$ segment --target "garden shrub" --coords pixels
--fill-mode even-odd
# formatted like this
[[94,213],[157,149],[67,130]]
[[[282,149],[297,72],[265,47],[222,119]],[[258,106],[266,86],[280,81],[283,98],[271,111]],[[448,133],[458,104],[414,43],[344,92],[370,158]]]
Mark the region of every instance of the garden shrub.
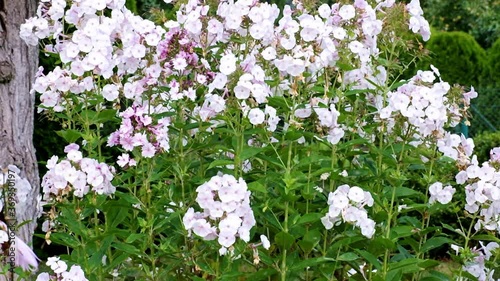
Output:
[[487,50],[489,67],[489,74],[487,77],[489,86],[492,87],[496,88],[497,91],[500,92],[500,39],[499,39],[497,40],[496,40],[492,47]]
[[490,153],[493,148],[500,146],[500,131],[493,132],[487,131],[473,137],[475,146],[475,153],[477,156],[480,163],[484,162],[490,159]]
[[494,43],[492,47],[487,50],[487,57],[488,67],[487,71],[484,75],[482,85],[476,89],[479,94],[478,98],[473,101],[472,103],[474,107],[472,112],[471,126],[470,131],[473,136],[490,131],[500,130],[500,120],[498,117],[498,113],[500,109],[500,39]]
[[427,0],[422,2],[423,8],[430,24],[440,30],[447,31],[462,31],[471,34],[484,49],[488,48],[499,38],[500,32],[500,17],[497,16],[500,14],[500,4],[498,0],[476,0],[472,1],[468,0]]
[[453,32],[440,32],[434,33],[426,44],[426,48],[431,52],[431,57],[430,62],[440,70],[443,79],[452,83],[456,83],[466,87],[472,86],[477,87],[481,84],[483,75],[488,72],[487,54],[475,40],[472,36],[464,32],[455,31]]

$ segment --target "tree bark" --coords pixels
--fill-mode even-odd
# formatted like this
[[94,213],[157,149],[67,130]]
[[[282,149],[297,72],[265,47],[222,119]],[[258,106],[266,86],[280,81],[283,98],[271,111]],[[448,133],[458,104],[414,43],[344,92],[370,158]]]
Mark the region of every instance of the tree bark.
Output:
[[[19,36],[20,25],[29,17],[34,16],[37,4],[36,0],[0,0],[0,167],[7,168],[8,165],[15,165],[20,169],[19,178],[15,184],[22,184],[24,192],[17,191],[17,199],[14,203],[16,211],[15,218],[18,224],[31,221],[16,230],[17,236],[24,240],[27,244],[31,245],[38,212],[38,206],[39,182],[38,169],[33,142],[34,108],[35,96],[30,91],[37,70],[38,60],[38,48],[26,45]],[[3,215],[8,216],[4,205]],[[31,187],[26,187],[28,181]]]

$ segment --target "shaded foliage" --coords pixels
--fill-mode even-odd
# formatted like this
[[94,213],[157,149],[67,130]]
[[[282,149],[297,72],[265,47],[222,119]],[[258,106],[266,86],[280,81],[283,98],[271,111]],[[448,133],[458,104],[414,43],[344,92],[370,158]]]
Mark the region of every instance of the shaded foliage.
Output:
[[443,80],[453,83],[457,83],[461,85],[468,86],[472,85],[476,87],[480,85],[483,75],[488,72],[487,57],[486,53],[472,36],[464,32],[436,32],[426,44],[426,46],[431,53],[431,63],[440,70]]
[[431,25],[440,30],[449,31],[463,31],[469,33],[478,41],[480,45],[486,48],[490,47],[500,36],[500,0],[476,0],[472,1],[468,0],[428,0],[421,1],[425,14]]

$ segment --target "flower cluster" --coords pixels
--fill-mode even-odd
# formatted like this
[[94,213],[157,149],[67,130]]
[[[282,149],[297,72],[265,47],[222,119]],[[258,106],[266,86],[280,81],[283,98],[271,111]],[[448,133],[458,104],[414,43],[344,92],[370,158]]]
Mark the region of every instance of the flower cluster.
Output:
[[[478,248],[476,247],[469,250],[471,251],[465,251],[463,248],[456,245],[452,245],[452,247],[456,252],[461,254],[465,257],[466,261],[462,268],[465,271],[477,278],[478,281],[487,281],[498,280],[493,277],[496,269],[490,269],[488,263],[492,261],[491,259],[493,256],[495,261],[499,248],[499,244],[495,242],[491,242],[486,245],[480,240],[480,247]],[[457,280],[463,280],[462,278]]]
[[412,32],[421,34],[424,40],[428,40],[431,34],[430,30],[430,26],[426,19],[423,16],[423,11],[420,5],[420,0],[413,0],[405,7],[410,15],[409,27],[412,31]]
[[479,218],[475,226],[476,230],[484,228],[488,230],[500,231],[500,168],[498,160],[500,156],[500,148],[494,148],[491,152],[491,160],[479,165],[475,154],[472,158],[470,164],[456,175],[456,183],[461,184],[466,183],[465,189],[466,197],[466,204],[465,209],[472,214],[478,214]]
[[[168,135],[168,126],[171,124],[169,118],[165,117],[155,121],[148,112],[148,106],[132,106],[120,114],[122,121],[120,128],[109,136],[108,142],[108,146],[120,145],[125,151],[131,151],[136,147],[141,147],[141,152],[143,157],[150,158],[162,151],[168,151],[170,147]],[[134,166],[136,162],[125,153],[118,162],[119,166],[124,167],[125,165]]]
[[41,104],[39,110],[42,111],[49,108],[57,112],[61,112],[65,110],[67,106],[71,104],[69,97],[70,94],[80,94],[94,89],[95,85],[93,79],[90,77],[84,77],[74,78],[71,74],[80,75],[84,73],[75,73],[70,70],[62,68],[58,66],[46,75],[43,74],[43,67],[41,67],[37,73],[37,78],[33,86],[33,90],[41,94],[40,98]]
[[437,145],[439,151],[443,153],[443,155],[451,158],[457,161],[457,166],[462,167],[467,166],[470,162],[470,158],[473,154],[474,144],[473,140],[470,138],[466,139],[463,135],[451,134],[447,131],[444,136],[438,140]]
[[[378,56],[377,37],[382,31],[383,19],[377,18],[396,3],[392,0],[380,1],[375,8],[364,0],[349,4],[321,5],[317,11],[308,12],[299,5],[296,10],[286,5],[278,22],[280,12],[277,5],[252,1],[222,1],[217,8],[215,16],[208,14],[209,7],[194,0],[180,6],[176,21],[168,21],[163,27],[134,15],[118,0],[95,3],[89,0],[81,0],[67,5],[64,1],[41,2],[36,18],[30,20],[22,27],[21,36],[31,43],[43,38],[53,37],[56,44],[47,46],[48,51],[59,54],[64,65],[45,75],[39,72],[35,90],[41,94],[42,106],[61,112],[76,99],[67,99],[68,93],[100,95],[100,100],[118,104],[121,97],[133,100],[133,105],[120,114],[123,130],[128,128],[128,115],[139,107],[163,104],[170,105],[174,102],[185,98],[194,103],[190,106],[182,106],[185,113],[176,118],[198,117],[203,121],[214,122],[218,115],[225,112],[227,100],[234,97],[243,113],[252,125],[266,124],[268,132],[275,132],[279,121],[283,121],[286,125],[298,122],[294,120],[282,120],[282,116],[288,116],[266,103],[269,97],[287,95],[298,96],[299,86],[312,83],[329,68],[336,67],[337,61],[352,65],[354,69],[347,71],[341,80],[342,86],[357,89],[375,89],[373,82],[383,85],[387,79],[385,67],[375,66]],[[324,97],[319,105],[304,97],[297,98],[292,108],[312,108],[319,121],[317,128],[322,138],[334,145],[344,136],[345,126],[337,123],[341,110],[336,104],[341,99]],[[168,131],[166,122],[159,141],[145,140],[142,132],[134,132],[142,140],[131,140],[137,136],[115,132],[110,139],[110,145],[120,144],[126,151],[135,146],[141,146],[143,157],[150,157],[162,151],[168,151]],[[413,19],[417,19],[421,27],[417,31],[425,30],[425,22],[418,1],[414,0],[406,7]],[[126,155],[121,155],[119,166],[133,166],[134,162]],[[272,88],[268,83],[278,72],[281,85]],[[70,35],[60,35],[67,25],[76,30]],[[293,118],[305,119],[314,115],[296,114]],[[230,38],[244,38],[250,41],[243,44]],[[200,88],[209,88],[202,97],[198,96]],[[76,97],[82,101],[84,95]]]
[[211,240],[218,239],[218,243],[223,247],[220,250],[221,255],[225,254],[228,248],[232,246],[238,237],[247,243],[250,239],[250,230],[256,223],[252,209],[250,207],[250,193],[245,182],[241,177],[238,181],[234,176],[225,174],[219,174],[197,188],[197,194],[196,201],[203,210],[203,212],[195,212],[193,208],[189,208],[183,219],[184,226],[191,234],[191,231],[205,240]]
[[432,204],[436,202],[436,201],[442,204],[448,204],[452,199],[453,195],[456,191],[455,188],[451,187],[450,185],[443,187],[443,184],[440,182],[436,182],[430,186],[429,189],[430,196],[429,203]]
[[66,159],[59,161],[58,157],[54,156],[47,161],[48,172],[43,177],[41,185],[43,189],[44,198],[48,199],[52,194],[57,197],[66,195],[72,192],[74,196],[81,198],[91,190],[98,194],[103,194],[108,195],[114,193],[116,189],[111,183],[115,170],[113,166],[109,166],[104,163],[100,163],[94,159],[84,157],[77,144],[71,144],[65,147],[64,152],[67,154]]
[[453,127],[457,125],[461,118],[458,104],[452,102],[447,95],[451,87],[448,83],[442,81],[434,83],[436,78],[435,73],[439,78],[439,72],[434,67],[432,71],[420,71],[408,83],[397,88],[397,90],[388,94],[388,104],[379,111],[379,115],[382,120],[387,120],[390,125],[394,126],[397,118],[403,119],[407,124],[417,128],[413,135],[418,144],[422,139],[431,136],[441,136],[445,134],[444,129],[446,125]]
[[35,281],[88,281],[81,267],[77,265],[72,265],[68,272],[68,265],[62,260],[58,257],[49,257],[46,263],[46,265],[50,267],[54,274],[52,275],[46,272],[40,273]]
[[354,225],[360,228],[363,235],[368,238],[374,237],[375,229],[375,221],[369,218],[366,209],[363,208],[366,206],[372,207],[374,201],[370,193],[356,186],[351,187],[345,184],[338,187],[334,192],[329,192],[328,201],[329,208],[328,213],[320,219],[326,229],[330,229],[335,225],[343,221]]

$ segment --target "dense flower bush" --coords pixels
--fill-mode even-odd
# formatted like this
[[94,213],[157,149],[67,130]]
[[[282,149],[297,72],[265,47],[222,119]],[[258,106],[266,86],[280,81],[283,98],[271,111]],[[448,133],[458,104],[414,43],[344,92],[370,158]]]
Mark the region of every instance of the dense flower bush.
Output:
[[[68,246],[68,254],[47,261],[55,275],[40,273],[38,280],[100,280],[134,278],[138,280],[208,280],[238,278],[249,280],[275,279],[288,280],[395,280],[445,277],[433,268],[439,264],[429,253],[434,249],[451,249],[453,233],[466,239],[456,258],[464,265],[454,273],[458,278],[492,276],[473,242],[473,228],[458,230],[446,225],[429,225],[431,215],[441,212],[466,183],[467,202],[465,217],[474,219],[475,230],[490,233],[498,229],[496,150],[490,163],[480,166],[473,156],[473,141],[446,131],[466,118],[470,100],[478,95],[473,89],[466,93],[442,80],[438,68],[420,70],[408,81],[399,78],[405,67],[396,58],[408,49],[399,31],[419,33],[425,41],[431,34],[418,0],[403,5],[392,0],[374,1],[359,0],[315,7],[298,1],[280,11],[277,5],[246,0],[220,1],[216,7],[192,0],[180,5],[175,18],[156,23],[132,14],[121,0],[46,1],[41,2],[36,15],[21,27],[20,36],[31,46],[41,43],[46,53],[60,58],[61,64],[49,73],[40,68],[33,88],[40,96],[42,113],[60,119],[66,129],[57,133],[68,142],[65,159],[51,158],[43,182],[47,219],[43,226],[46,242]],[[438,173],[437,166],[454,167],[457,176]],[[484,240],[499,240],[491,235],[483,235]]]

